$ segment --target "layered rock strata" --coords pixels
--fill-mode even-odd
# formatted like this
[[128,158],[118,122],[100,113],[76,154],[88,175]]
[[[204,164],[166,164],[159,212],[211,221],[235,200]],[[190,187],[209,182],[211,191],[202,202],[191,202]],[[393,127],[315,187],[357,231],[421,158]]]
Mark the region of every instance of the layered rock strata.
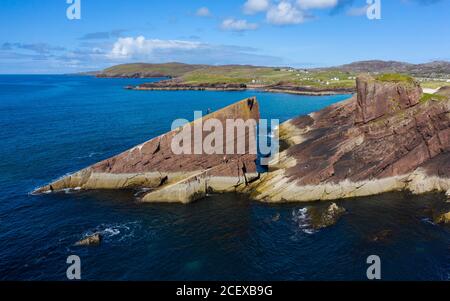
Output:
[[423,95],[420,86],[414,81],[383,81],[367,76],[360,76],[357,80],[357,95],[343,102],[335,104],[318,112],[290,120],[280,126],[279,135],[285,149],[280,154],[279,159],[271,161],[269,172],[247,189],[253,199],[269,202],[327,200],[373,195],[392,191],[407,190],[413,193],[423,193],[434,191],[450,192],[450,102],[447,97],[440,95],[433,96]]
[[[105,160],[36,190],[35,193],[58,191],[69,188],[84,190],[95,189],[134,189],[146,188],[140,200],[150,202],[178,202],[187,203],[203,197],[210,191],[223,192],[237,191],[247,193],[254,199],[265,202],[279,202],[329,200],[373,195],[394,191],[407,191],[417,194],[440,190],[450,197],[450,103],[448,90],[443,89],[432,95],[423,93],[418,83],[413,80],[383,80],[361,75],[357,80],[357,94],[351,98],[314,113],[289,120],[279,127],[281,153],[270,162],[269,172],[259,176],[256,164],[256,156],[247,146],[241,154],[174,154],[170,145],[175,137],[188,126],[196,127],[196,121],[148,141],[116,156]],[[204,117],[201,121],[216,119],[226,125],[226,119],[259,120],[259,108],[255,98],[248,98]],[[240,135],[223,136],[223,145],[219,146],[226,153],[226,145],[232,144],[237,149],[237,140],[252,141],[257,140],[254,132],[246,131]],[[203,138],[212,132],[203,130]]]
[[[179,202],[186,203],[205,196],[208,191],[226,192],[231,191],[238,191],[258,177],[256,165],[256,151],[252,149],[251,141],[256,141],[256,132],[249,127],[244,131],[235,131],[233,125],[228,125],[227,120],[249,122],[248,125],[255,124],[259,119],[259,106],[256,98],[248,98],[217,111],[160,136],[132,148],[118,155],[95,164],[73,174],[64,177],[38,189],[33,193],[40,193],[58,191],[65,189],[90,190],[97,189],[138,189],[145,188],[148,192],[142,195],[142,200],[150,202]],[[217,143],[217,149],[223,149],[213,154],[207,154],[202,147],[205,137],[209,136],[214,129],[206,130],[203,125],[212,120],[216,120],[223,125],[223,138],[212,143]],[[181,154],[175,153],[172,146],[173,140],[177,135],[190,128],[188,139],[189,151]],[[200,153],[194,149],[200,144],[195,142],[195,128],[201,131],[200,148]],[[236,151],[232,154],[228,154],[227,149],[231,145]],[[234,131],[235,135],[224,135],[229,128]],[[238,152],[238,143],[245,143],[244,147]]]

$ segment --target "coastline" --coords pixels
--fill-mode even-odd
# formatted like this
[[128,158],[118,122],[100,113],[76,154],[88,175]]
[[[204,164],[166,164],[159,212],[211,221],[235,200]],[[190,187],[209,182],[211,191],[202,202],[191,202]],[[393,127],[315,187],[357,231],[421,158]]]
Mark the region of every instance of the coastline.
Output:
[[128,90],[147,91],[244,91],[249,90],[246,88],[226,88],[200,87],[150,87],[130,86],[123,87]]
[[352,94],[356,93],[356,89],[337,89],[321,90],[313,91],[301,86],[297,90],[291,89],[278,88],[262,87],[216,87],[194,86],[154,86],[150,87],[146,86],[126,86],[123,88],[128,90],[145,91],[247,91],[252,90],[270,93],[282,93],[298,95],[317,96],[325,96],[347,94]]

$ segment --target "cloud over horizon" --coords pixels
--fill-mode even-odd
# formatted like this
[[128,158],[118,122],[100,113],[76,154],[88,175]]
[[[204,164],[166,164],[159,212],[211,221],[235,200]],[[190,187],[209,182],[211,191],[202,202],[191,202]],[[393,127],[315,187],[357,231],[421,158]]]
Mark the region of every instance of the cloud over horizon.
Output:
[[172,40],[147,39],[143,36],[139,36],[135,38],[131,37],[119,38],[114,44],[113,48],[108,56],[113,59],[129,58],[134,56],[145,55],[150,55],[157,51],[161,51],[168,50],[172,51],[175,50],[191,50],[196,49],[201,47],[201,43],[192,41]]
[[279,57],[261,54],[257,48],[231,45],[218,45],[191,41],[177,40],[148,39],[143,36],[133,37],[119,38],[114,44],[110,52],[104,56],[114,62],[127,62],[136,61],[157,62],[180,61],[178,62],[216,65],[229,64],[244,64],[267,65],[269,61],[277,64],[281,64],[285,63],[284,59]]

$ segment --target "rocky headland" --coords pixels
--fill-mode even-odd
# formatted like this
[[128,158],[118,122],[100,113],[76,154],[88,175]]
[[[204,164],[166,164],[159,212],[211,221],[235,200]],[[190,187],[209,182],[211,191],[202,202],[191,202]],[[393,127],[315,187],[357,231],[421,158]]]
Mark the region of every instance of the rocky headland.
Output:
[[[195,154],[194,131],[189,135],[191,142],[191,154],[175,154],[172,149],[172,141],[177,134],[187,127],[195,127],[201,124],[199,119],[185,125],[130,149],[118,155],[95,164],[77,172],[57,180],[34,191],[34,193],[47,193],[61,191],[68,189],[84,190],[107,189],[143,189],[139,199],[146,202],[176,202],[187,203],[205,196],[209,192],[227,192],[240,191],[252,181],[258,178],[256,162],[256,152],[250,152],[249,143],[242,154],[225,155],[227,146],[232,144],[237,150],[237,141],[247,141],[256,140],[256,133],[249,130],[241,133],[237,132],[233,137],[223,137],[223,154]],[[248,98],[203,117],[201,121],[205,123],[212,118],[220,121],[225,125],[228,118],[259,121],[259,110],[258,103],[255,98]],[[204,138],[212,132],[203,130],[202,134]],[[228,129],[224,128],[225,134]]]
[[146,83],[136,86],[128,86],[124,88],[128,89],[137,90],[160,91],[175,91],[186,90],[209,91],[242,91],[247,89],[247,85],[243,84],[223,83],[201,83],[195,84],[183,83],[182,81],[174,79],[169,80],[165,80],[157,82],[151,83]]
[[289,120],[280,126],[279,136],[285,148],[280,154],[279,158],[270,164],[270,171],[247,189],[253,199],[268,202],[330,200],[373,195],[393,191],[408,191],[415,194],[439,191],[449,194],[450,184],[450,101],[445,95],[424,95],[418,83],[411,78],[405,77],[383,76],[376,78],[369,76],[360,76],[357,80],[357,95],[343,102],[335,104],[321,111]]
[[73,245],[78,246],[99,246],[102,240],[102,235],[99,233],[95,233],[93,234],[88,236],[78,241]]
[[[171,140],[181,129],[175,130],[150,140],[123,153],[93,165],[36,190],[35,193],[58,191],[69,188],[85,190],[92,189],[144,189],[140,200],[150,202],[178,202],[187,203],[204,197],[210,191],[247,193],[252,199],[264,202],[293,202],[341,199],[373,195],[395,191],[406,191],[417,194],[439,191],[450,197],[450,104],[447,88],[435,94],[424,94],[419,84],[408,76],[390,75],[374,77],[363,75],[357,78],[357,95],[314,113],[292,119],[280,125],[278,133],[282,147],[280,154],[270,162],[268,172],[261,174],[257,172],[256,155],[248,153],[232,155],[203,154],[177,155],[171,151]],[[202,119],[216,118],[223,121],[228,118],[248,120],[259,120],[258,103],[255,98],[248,98],[206,116]],[[236,143],[237,137],[232,137],[230,143]]]
[[332,88],[307,86],[296,85],[291,83],[276,83],[278,84],[259,87],[257,88],[265,92],[284,93],[303,95],[323,96],[328,95],[346,94],[350,94],[355,93],[355,88],[351,87],[336,87]]

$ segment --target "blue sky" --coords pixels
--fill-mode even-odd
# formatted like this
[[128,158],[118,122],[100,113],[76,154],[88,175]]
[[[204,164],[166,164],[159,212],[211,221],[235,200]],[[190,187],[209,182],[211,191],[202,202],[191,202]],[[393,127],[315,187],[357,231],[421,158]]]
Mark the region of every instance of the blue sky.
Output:
[[168,0],[164,1],[148,0],[71,0],[81,2],[81,20],[69,20],[66,15],[67,0],[2,0],[0,4],[0,73],[67,73],[101,69],[115,64],[131,62],[159,62],[178,61],[189,63],[222,64],[247,64],[277,66],[314,67],[337,65],[359,60],[373,59],[396,60],[418,63],[440,60],[450,60],[450,0],[381,0],[381,20],[369,20],[366,14],[367,0]]

